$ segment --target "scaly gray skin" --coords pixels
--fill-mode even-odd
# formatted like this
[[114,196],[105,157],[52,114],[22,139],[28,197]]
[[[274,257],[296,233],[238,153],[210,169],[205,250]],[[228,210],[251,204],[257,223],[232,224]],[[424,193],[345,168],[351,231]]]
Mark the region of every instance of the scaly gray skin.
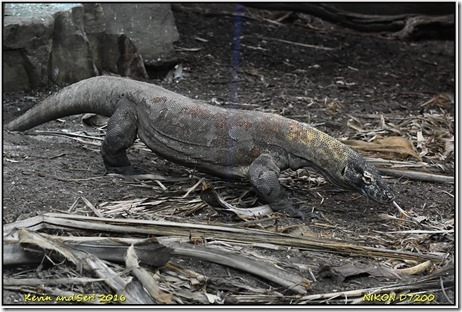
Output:
[[393,202],[394,193],[373,166],[369,165],[363,157],[332,137],[306,124],[277,115],[262,112],[227,109],[198,102],[155,85],[118,77],[100,76],[78,82],[49,97],[15,120],[8,124],[7,129],[22,131],[52,120],[71,115],[90,112],[110,117],[101,150],[106,168],[111,172],[130,173],[132,168],[125,152],[133,143],[137,136],[157,155],[176,163],[221,177],[232,178],[240,177],[248,179],[261,199],[275,211],[282,210],[293,216],[303,215],[291,205],[278,180],[280,171],[290,168],[294,170],[303,167],[313,167],[332,183],[341,187],[357,191],[382,204]]

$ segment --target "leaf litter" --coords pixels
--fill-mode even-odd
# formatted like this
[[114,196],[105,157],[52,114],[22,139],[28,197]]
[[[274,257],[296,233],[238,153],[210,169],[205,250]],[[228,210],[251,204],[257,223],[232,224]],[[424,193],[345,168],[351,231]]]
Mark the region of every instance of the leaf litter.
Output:
[[[255,205],[258,198],[241,187],[241,197],[229,192],[226,183],[218,179],[207,181],[198,173],[192,172],[191,177],[172,180],[162,176],[149,174],[129,177],[114,175],[106,176],[122,179],[135,186],[153,189],[153,198],[139,198],[91,204],[85,197],[78,198],[65,214],[45,214],[39,220],[35,218],[4,226],[7,247],[7,265],[25,265],[16,257],[22,254],[24,263],[40,265],[38,270],[14,273],[4,277],[4,288],[40,294],[35,285],[40,285],[41,292],[56,298],[85,293],[81,285],[94,289],[96,293],[116,293],[124,295],[107,303],[179,304],[240,303],[304,303],[343,302],[354,303],[371,289],[360,289],[350,292],[335,292],[322,295],[308,295],[316,281],[315,268],[281,259],[271,259],[259,254],[267,250],[294,248],[299,252],[317,252],[370,259],[375,264],[360,265],[353,262],[339,266],[326,265],[318,271],[318,278],[333,278],[337,283],[363,275],[381,277],[399,281],[393,286],[373,289],[378,292],[391,289],[405,293],[422,288],[445,292],[446,287],[452,287],[453,279],[446,274],[453,264],[454,221],[414,215],[412,211],[404,211],[395,203],[402,216],[381,215],[395,231],[377,231],[359,235],[338,227],[327,219],[317,220],[310,226],[284,226],[282,219],[265,210],[261,213],[252,213],[252,209],[237,208]],[[443,174],[453,167],[454,139],[454,119],[443,112],[433,111],[417,116],[402,117],[384,116],[363,116],[374,122],[364,124],[359,117],[349,124],[356,133],[343,142],[376,161],[387,164],[381,168],[392,173],[407,167],[424,170],[424,174]],[[274,285],[268,289],[262,284],[250,287],[234,280],[205,276],[181,266],[175,257],[199,259],[247,272]],[[281,175],[281,182],[288,188],[302,184],[311,191],[325,184],[324,179],[307,170],[287,171]],[[36,132],[36,134],[63,135],[92,146],[99,146],[101,134]],[[146,235],[157,238],[155,243],[160,262],[150,261],[150,252],[134,247],[146,239]],[[218,206],[226,210],[229,218],[239,218],[242,227],[231,227],[243,232],[236,237],[226,223],[218,222],[224,215]],[[183,217],[204,212],[209,215],[209,222],[201,225],[185,224]],[[150,229],[151,224],[133,225],[130,220],[167,222],[160,230]],[[149,151],[140,141],[133,148]],[[74,236],[88,243],[85,247],[73,240]],[[180,228],[165,233],[165,226]],[[433,102],[427,101],[423,107],[431,107]],[[79,218],[94,215],[91,220]],[[324,230],[313,233],[313,227]],[[86,303],[101,303],[94,299]],[[107,253],[114,255],[108,260]],[[210,187],[199,187],[205,183]]]

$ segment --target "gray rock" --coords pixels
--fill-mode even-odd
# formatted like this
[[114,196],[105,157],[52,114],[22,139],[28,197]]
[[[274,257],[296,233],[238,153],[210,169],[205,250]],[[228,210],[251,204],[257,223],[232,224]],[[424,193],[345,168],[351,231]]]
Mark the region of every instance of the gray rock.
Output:
[[17,50],[3,50],[3,90],[8,91],[20,89],[27,89],[31,87],[31,83],[27,69],[32,66],[23,58],[21,51]]
[[95,67],[92,60],[92,53],[83,28],[83,7],[79,4],[57,4],[11,3],[5,5],[5,11],[3,35],[3,48],[4,54],[3,63],[4,83],[3,87],[5,91],[17,89],[31,88],[46,85],[50,83],[70,83],[96,75]]
[[117,73],[122,76],[137,79],[147,79],[149,78],[145,68],[143,58],[139,52],[137,47],[127,35],[123,33],[112,33],[107,31],[106,24],[106,16],[100,3],[84,3],[85,29],[93,50],[93,60],[100,74],[108,72],[113,73]]
[[146,65],[156,65],[167,61],[175,57],[174,52],[173,43],[179,39],[179,35],[174,22],[174,19],[170,4],[166,3],[101,3],[103,10],[107,34],[125,34],[135,45],[143,58]]
[[54,14],[55,18],[53,33],[53,42],[49,65],[50,70],[49,74],[52,82],[57,84],[70,83],[98,75],[98,71],[93,61],[93,52],[90,46],[90,43],[85,33],[84,26],[83,6],[80,6],[71,8],[71,11],[61,11]]
[[25,15],[4,16],[3,41],[3,86],[4,90],[10,90],[34,87],[46,84],[48,80],[47,69],[52,40],[54,17],[50,15],[38,14],[37,16]]
[[147,79],[148,77],[144,64],[155,65],[170,63],[176,59],[173,44],[179,38],[170,5],[166,3],[87,3],[83,4],[73,3],[4,3],[3,53],[3,91],[30,88],[52,84],[69,84],[93,76],[109,72],[138,79]]

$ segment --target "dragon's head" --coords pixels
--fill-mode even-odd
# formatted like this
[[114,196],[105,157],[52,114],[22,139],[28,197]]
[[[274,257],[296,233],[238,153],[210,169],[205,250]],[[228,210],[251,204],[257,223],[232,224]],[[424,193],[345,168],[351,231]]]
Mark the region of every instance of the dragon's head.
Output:
[[352,162],[342,169],[341,173],[343,180],[352,188],[380,203],[385,204],[390,203],[395,199],[395,195],[392,189],[379,174],[376,168],[363,161],[360,165],[356,162]]

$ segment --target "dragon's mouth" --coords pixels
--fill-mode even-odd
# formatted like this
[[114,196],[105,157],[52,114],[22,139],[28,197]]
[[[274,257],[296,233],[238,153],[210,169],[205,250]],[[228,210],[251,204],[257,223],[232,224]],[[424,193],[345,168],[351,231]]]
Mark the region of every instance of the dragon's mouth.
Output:
[[387,204],[392,202],[395,198],[394,192],[390,189],[391,190],[383,189],[383,188],[368,186],[370,187],[363,188],[361,189],[361,193],[366,196],[367,196],[375,201],[380,203],[383,204]]
[[370,198],[379,203],[383,204],[387,204],[392,202],[395,198],[393,190],[387,185],[383,185],[383,183],[377,184],[360,185],[350,184],[343,181],[341,179],[335,178],[335,176],[327,170],[313,164],[311,166],[332,184],[345,189],[348,189],[360,192],[361,194]]
[[360,190],[360,189],[353,186],[344,182],[343,181],[336,178],[334,178],[334,176],[330,174],[330,172],[320,167],[313,164],[311,166],[319,173],[325,178],[332,184],[339,187],[346,189],[354,190],[356,191]]

